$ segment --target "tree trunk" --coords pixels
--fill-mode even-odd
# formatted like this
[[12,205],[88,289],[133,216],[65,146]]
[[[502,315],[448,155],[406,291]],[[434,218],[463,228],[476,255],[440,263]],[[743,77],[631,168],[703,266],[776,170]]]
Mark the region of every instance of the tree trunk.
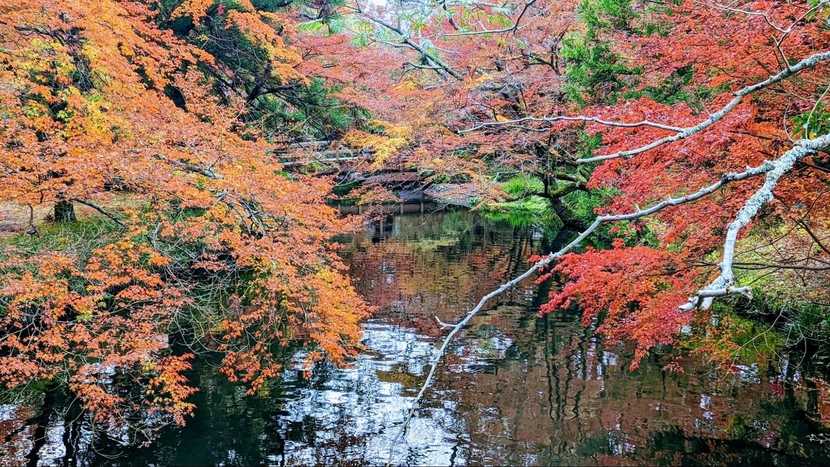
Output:
[[74,204],[70,201],[65,200],[61,200],[56,202],[54,206],[54,218],[55,222],[74,222],[77,220],[75,215]]
[[578,230],[583,230],[587,227],[584,222],[574,216],[573,213],[562,203],[561,198],[555,197],[553,198],[548,198],[551,206],[556,215],[557,215],[566,227],[574,228]]

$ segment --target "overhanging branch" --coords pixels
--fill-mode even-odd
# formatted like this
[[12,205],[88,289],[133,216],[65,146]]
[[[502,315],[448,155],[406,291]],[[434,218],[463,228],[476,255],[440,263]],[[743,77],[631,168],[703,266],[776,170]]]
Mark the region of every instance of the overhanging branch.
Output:
[[441,35],[444,37],[470,36],[475,35],[495,34],[516,32],[518,29],[521,21],[527,11],[537,0],[529,0],[524,6],[514,23],[509,27],[499,29],[491,30],[468,31],[464,31],[453,33],[447,33]]
[[512,125],[523,122],[539,122],[550,123],[560,121],[580,121],[597,123],[602,125],[616,127],[637,127],[646,126],[675,132],[674,134],[659,138],[636,148],[603,155],[579,159],[573,162],[580,164],[586,164],[621,158],[630,158],[661,146],[686,139],[705,130],[721,120],[739,105],[746,96],[780,82],[807,69],[813,68],[821,62],[830,61],[830,51],[824,51],[807,57],[760,82],[745,87],[735,92],[732,99],[725,105],[706,119],[693,126],[683,128],[645,120],[631,123],[604,120],[593,116],[564,116],[542,117],[529,117],[501,122],[495,121],[483,123],[462,132],[470,132],[489,127]]
[[603,224],[612,222],[632,220],[652,215],[667,208],[697,201],[713,193],[727,184],[766,174],[766,182],[744,205],[729,228],[722,265],[728,264],[728,267],[722,267],[722,276],[728,274],[729,280],[718,279],[702,290],[680,309],[690,310],[698,306],[708,306],[714,298],[737,293],[746,294],[749,289],[732,286],[731,266],[734,255],[734,246],[738,231],[754,217],[760,207],[772,198],[772,190],[781,176],[792,168],[796,161],[820,149],[830,145],[830,134],[810,140],[802,140],[779,158],[739,172],[725,173],[718,181],[687,195],[675,198],[669,197],[645,209],[638,209],[634,212],[599,216],[575,238],[559,250],[548,254],[520,275],[506,282],[481,298],[474,308],[467,313],[464,318],[454,325],[431,360],[431,367],[426,379],[414,400],[399,432],[393,440],[393,446],[403,437],[419,403],[434,378],[437,366],[452,340],[489,301],[516,286],[576,248]]
[[769,168],[766,172],[766,177],[764,183],[744,204],[728,227],[724,243],[722,259],[720,265],[720,275],[706,287],[702,289],[685,304],[681,308],[685,310],[690,310],[696,307],[706,309],[710,307],[713,301],[713,297],[727,295],[731,293],[748,293],[748,288],[742,287],[733,287],[735,280],[733,269],[733,265],[738,234],[756,215],[761,208],[773,199],[773,192],[781,177],[792,169],[796,162],[821,149],[830,146],[830,134],[813,139],[800,141],[791,149],[774,161],[765,163]]

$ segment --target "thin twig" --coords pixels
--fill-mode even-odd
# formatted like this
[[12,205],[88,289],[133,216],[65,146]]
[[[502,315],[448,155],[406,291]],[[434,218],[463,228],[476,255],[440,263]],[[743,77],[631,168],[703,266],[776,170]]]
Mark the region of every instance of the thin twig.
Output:
[[73,198],[69,201],[73,201],[87,206],[97,211],[107,217],[111,220],[117,224],[122,228],[126,228],[125,224],[116,217],[111,213],[91,202],[83,199]]

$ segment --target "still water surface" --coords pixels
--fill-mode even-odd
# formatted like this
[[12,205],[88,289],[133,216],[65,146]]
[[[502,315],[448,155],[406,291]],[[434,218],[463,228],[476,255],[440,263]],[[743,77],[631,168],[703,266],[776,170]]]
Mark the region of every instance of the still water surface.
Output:
[[708,464],[781,465],[830,464],[830,440],[820,422],[824,395],[783,356],[767,365],[742,366],[736,376],[726,376],[700,360],[687,361],[682,374],[664,372],[658,358],[644,361],[639,370],[629,372],[630,354],[624,347],[607,347],[573,315],[557,314],[539,319],[535,311],[547,292],[530,284],[511,292],[477,317],[453,345],[403,442],[391,443],[428,369],[427,361],[443,335],[435,317],[450,323],[465,313],[481,296],[525,267],[529,255],[545,247],[542,233],[487,222],[471,213],[454,212],[390,217],[353,237],[340,239],[358,288],[379,311],[364,327],[364,350],[349,369],[324,368],[308,380],[297,365],[266,393],[246,398],[243,389],[226,383],[206,361],[194,370],[201,389],[195,399],[199,410],[185,428],[167,428],[153,445],[140,449],[118,446],[119,433],[93,437],[86,418],[69,419],[58,413],[25,406],[0,405],[3,464],[76,465],[108,463],[125,465],[386,464],[466,465],[470,464],[571,465]]

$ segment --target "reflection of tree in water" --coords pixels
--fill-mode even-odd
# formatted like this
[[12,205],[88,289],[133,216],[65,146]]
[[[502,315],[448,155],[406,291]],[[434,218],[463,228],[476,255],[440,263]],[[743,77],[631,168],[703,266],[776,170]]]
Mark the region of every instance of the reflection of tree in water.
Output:
[[[803,392],[790,390],[782,394],[768,381],[729,384],[713,379],[709,373],[690,365],[687,370],[689,376],[666,374],[655,360],[644,362],[640,370],[631,374],[624,349],[608,349],[572,316],[552,315],[538,321],[535,326],[501,329],[514,339],[504,358],[487,371],[471,374],[441,373],[438,384],[443,388],[456,387],[460,401],[458,412],[464,419],[471,441],[469,461],[473,463],[611,464],[665,461],[669,463],[718,463],[745,458],[759,466],[774,460],[787,464],[802,462],[806,459],[830,460],[819,444],[808,442],[808,435],[821,429],[807,415],[815,410]],[[467,333],[474,336],[480,323],[476,322]]]
[[518,270],[533,251],[533,242],[527,230],[493,225],[468,212],[452,212],[437,215],[396,217],[385,225],[393,224],[385,242],[373,244],[369,235],[356,235],[343,251],[352,265],[352,273],[358,283],[359,288],[369,302],[379,307],[379,316],[404,324],[413,325],[423,332],[435,335],[439,329],[435,325],[434,316],[446,321],[452,321],[467,310],[479,297],[501,281],[504,276]]
[[[463,419],[469,438],[462,451],[465,461],[475,463],[632,463],[661,458],[688,461],[736,457],[742,452],[782,452],[781,457],[804,455],[806,434],[817,430],[792,390],[781,398],[769,382],[739,383],[725,389],[702,368],[688,367],[688,375],[666,374],[656,360],[645,361],[638,372],[629,373],[626,349],[608,348],[579,322],[578,316],[560,314],[538,319],[533,310],[547,297],[547,291],[529,287],[510,294],[474,320],[454,348],[424,404],[427,411],[439,406],[445,396],[460,402],[455,412]],[[394,263],[395,275],[388,288],[372,288],[366,291],[384,309],[401,310],[394,315],[404,322],[415,322],[423,333],[438,334],[431,313],[448,322],[458,318],[479,296],[523,267],[533,245],[527,232],[506,231],[478,225],[467,229],[434,229],[422,237],[410,237],[407,241],[389,240],[356,262],[362,283],[376,284],[372,272],[390,270],[373,266],[373,259]],[[690,440],[677,446],[664,442],[668,433],[679,433]],[[738,429],[742,416],[759,424],[754,430]],[[442,302],[435,299],[448,291],[456,296],[455,302]],[[777,417],[768,415],[771,406],[786,407]],[[459,278],[451,269],[458,264],[467,276]],[[383,297],[387,292],[398,293],[396,297]],[[509,344],[506,349],[499,349],[499,342]],[[789,426],[803,426],[802,430],[790,430]]]
[[[477,316],[452,347],[407,436],[407,442],[397,446],[395,460],[406,464],[635,464],[766,463],[830,462],[819,443],[809,441],[809,435],[821,431],[812,418],[818,418],[818,391],[797,390],[785,382],[800,379],[802,387],[814,383],[796,372],[795,365],[783,365],[782,375],[748,369],[743,381],[720,381],[703,365],[690,361],[684,374],[666,374],[657,358],[645,360],[635,373],[628,370],[629,355],[625,348],[607,347],[572,313],[556,313],[540,319],[535,312],[548,290],[527,284],[501,297],[490,309]],[[166,430],[154,446],[129,452],[119,462],[170,464],[360,464],[385,462],[396,429],[425,376],[425,367],[440,330],[433,316],[447,322],[456,320],[484,293],[525,267],[526,259],[542,242],[529,231],[490,224],[466,212],[439,215],[394,217],[364,234],[345,240],[343,247],[361,291],[380,308],[376,316],[364,325],[366,349],[349,369],[319,367],[310,381],[291,372],[258,397],[245,397],[243,389],[225,382],[206,361],[195,370],[202,390],[195,396],[199,411],[184,429]],[[77,421],[53,416],[46,421],[20,407],[17,424],[0,419],[0,434],[20,441],[13,445],[28,454],[32,445],[23,443],[36,431],[64,435],[41,445],[56,452],[66,445],[64,458],[103,460],[90,450],[83,417]],[[97,448],[114,454],[123,448],[103,441]]]

